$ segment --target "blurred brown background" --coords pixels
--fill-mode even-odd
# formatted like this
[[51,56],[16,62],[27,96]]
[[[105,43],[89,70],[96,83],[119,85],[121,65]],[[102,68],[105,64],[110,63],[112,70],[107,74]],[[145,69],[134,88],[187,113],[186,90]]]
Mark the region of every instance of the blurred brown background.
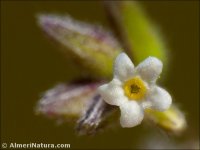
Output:
[[[57,126],[54,120],[50,120],[43,117],[35,115],[34,109],[40,94],[51,87],[60,82],[64,82],[78,76],[79,72],[74,68],[70,67],[65,58],[50,41],[46,38],[37,25],[35,15],[39,13],[66,13],[77,19],[103,25],[110,28],[104,12],[103,7],[100,2],[84,1],[86,2],[58,1],[1,1],[1,142],[5,142],[28,143],[32,142],[41,143],[70,143],[72,148],[138,148],[138,143],[142,142],[150,131],[158,132],[162,136],[166,136],[157,129],[143,125],[130,129],[121,129],[112,131],[108,131],[93,137],[77,137],[74,132],[73,127],[65,123],[59,126]],[[171,56],[171,63],[167,79],[162,86],[166,87],[172,94],[175,100],[184,111],[186,115],[188,123],[188,128],[187,135],[175,138],[179,142],[183,141],[190,137],[199,138],[199,44],[199,1],[143,1],[142,4],[147,13],[161,30],[166,40]]]

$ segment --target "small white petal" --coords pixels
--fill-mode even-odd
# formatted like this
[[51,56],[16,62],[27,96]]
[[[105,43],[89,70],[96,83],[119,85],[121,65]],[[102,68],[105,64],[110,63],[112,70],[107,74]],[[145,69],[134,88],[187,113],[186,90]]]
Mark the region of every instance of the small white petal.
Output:
[[121,112],[120,123],[122,127],[133,127],[140,124],[142,122],[144,115],[143,109],[142,108],[137,102],[133,101],[128,101],[124,103],[120,106]]
[[98,88],[98,92],[102,97],[105,102],[111,105],[115,105],[119,106],[120,105],[126,101],[128,101],[128,99],[124,96],[124,92],[121,86],[121,82],[117,79],[113,79],[110,83],[106,84],[103,85]]
[[152,102],[147,100],[146,100],[142,102],[141,105],[143,109],[151,108],[152,106]]
[[130,59],[125,53],[122,53],[118,55],[115,61],[114,70],[114,76],[120,80],[122,81],[126,80],[132,76],[133,76],[134,69],[134,65]]
[[151,106],[152,104],[151,108],[161,111],[163,111],[167,110],[170,106],[172,102],[172,99],[170,95],[167,91],[162,88],[156,86],[152,91],[150,91],[149,95],[148,93],[147,101],[150,101],[152,103]]
[[155,82],[156,80],[159,76],[162,71],[163,64],[162,63],[160,60],[154,57],[149,57],[142,62],[136,67],[136,71],[142,78],[148,82]]

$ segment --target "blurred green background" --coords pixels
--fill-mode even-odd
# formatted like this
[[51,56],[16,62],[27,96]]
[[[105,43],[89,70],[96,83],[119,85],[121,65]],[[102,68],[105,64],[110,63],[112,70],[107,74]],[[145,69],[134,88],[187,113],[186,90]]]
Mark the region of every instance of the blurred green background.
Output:
[[[102,25],[108,28],[113,29],[109,25],[102,5],[100,1],[93,2],[89,1],[82,2],[76,1],[5,1],[1,1],[1,142],[5,142],[28,143],[32,142],[41,143],[70,143],[72,148],[139,148],[138,143],[141,143],[149,132],[158,132],[163,138],[166,136],[157,129],[144,125],[129,129],[108,130],[101,134],[91,137],[82,136],[80,137],[76,136],[72,125],[64,124],[58,126],[54,120],[50,120],[44,117],[35,115],[34,110],[40,94],[60,82],[64,82],[70,80],[79,76],[80,72],[69,64],[58,50],[58,48],[47,39],[37,25],[35,16],[39,13],[52,13],[69,14],[74,18],[93,23]],[[199,139],[199,44],[199,1],[141,1],[142,5],[148,14],[164,35],[170,54],[170,66],[167,79],[162,85],[170,91],[174,99],[185,113],[188,123],[188,129],[187,133],[180,137],[175,138],[175,140],[181,142],[190,138]]]

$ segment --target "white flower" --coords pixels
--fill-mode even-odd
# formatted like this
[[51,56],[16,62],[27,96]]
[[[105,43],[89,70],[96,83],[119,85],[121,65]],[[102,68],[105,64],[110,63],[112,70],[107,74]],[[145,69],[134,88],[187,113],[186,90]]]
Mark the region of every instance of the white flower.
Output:
[[170,94],[162,88],[156,85],[156,81],[162,71],[163,64],[160,60],[154,57],[149,57],[146,59],[135,68],[131,60],[125,53],[121,53],[115,60],[114,69],[114,76],[113,80],[109,83],[103,85],[98,88],[98,91],[103,98],[105,102],[111,105],[115,105],[120,107],[121,113],[120,122],[122,127],[133,127],[141,123],[143,119],[144,115],[144,109],[148,108],[163,111],[167,110],[170,106],[172,101]]

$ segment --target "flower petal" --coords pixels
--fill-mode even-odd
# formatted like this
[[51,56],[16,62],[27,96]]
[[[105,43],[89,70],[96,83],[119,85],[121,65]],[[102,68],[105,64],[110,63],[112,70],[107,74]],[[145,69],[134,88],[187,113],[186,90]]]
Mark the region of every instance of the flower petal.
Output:
[[141,106],[143,109],[147,109],[152,107],[152,102],[147,100],[146,100],[142,102],[141,101]]
[[126,101],[128,102],[124,103],[120,106],[121,112],[120,123],[122,127],[133,127],[140,124],[142,122],[144,115],[143,109],[142,108],[137,102],[133,101]]
[[125,53],[120,53],[122,54],[119,54],[115,61],[114,70],[114,76],[120,80],[122,81],[126,80],[132,76],[133,76],[134,66],[134,65],[130,59]]
[[136,71],[142,78],[148,82],[152,82],[154,83],[159,76],[162,71],[163,64],[162,63],[160,60],[154,57],[149,57],[142,62],[136,67]]
[[128,101],[128,99],[124,96],[124,92],[121,86],[121,82],[117,79],[113,79],[110,83],[106,84],[103,85],[98,88],[98,92],[102,97],[105,102],[111,105],[115,105],[119,106],[120,105],[126,101]]
[[154,90],[153,88],[151,92],[150,90],[149,96],[148,94],[147,100],[151,102],[151,108],[161,111],[163,111],[167,110],[170,106],[172,102],[172,99],[170,95],[167,91],[162,88],[156,86],[155,88],[154,86]]

